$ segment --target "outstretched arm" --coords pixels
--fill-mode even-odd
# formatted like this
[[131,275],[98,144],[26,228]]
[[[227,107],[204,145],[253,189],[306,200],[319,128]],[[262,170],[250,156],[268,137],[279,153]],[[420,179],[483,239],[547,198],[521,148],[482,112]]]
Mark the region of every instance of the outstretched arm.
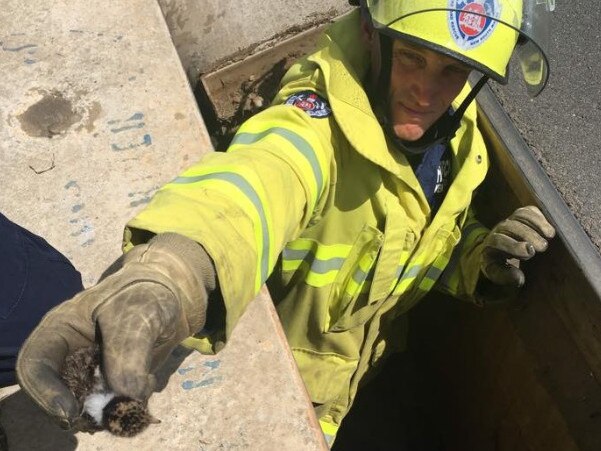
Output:
[[323,122],[316,126],[306,114],[294,107],[280,106],[271,108],[249,120],[238,133],[228,153],[211,153],[159,191],[146,209],[129,223],[125,238],[125,254],[114,267],[111,275],[51,311],[34,331],[21,349],[17,365],[17,373],[21,386],[45,411],[67,427],[77,426],[82,408],[59,377],[66,356],[98,342],[102,345],[103,366],[108,385],[115,393],[144,401],[150,396],[154,385],[152,373],[183,339],[198,332],[204,325],[208,299],[218,281],[227,311],[226,336],[230,333],[248,303],[264,283],[285,243],[298,235],[322,207],[328,191],[332,149]]

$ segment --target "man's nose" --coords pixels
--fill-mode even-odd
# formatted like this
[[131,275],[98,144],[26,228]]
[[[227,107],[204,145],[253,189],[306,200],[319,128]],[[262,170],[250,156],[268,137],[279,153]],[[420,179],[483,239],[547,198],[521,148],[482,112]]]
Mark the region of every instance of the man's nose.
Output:
[[439,94],[441,83],[441,81],[438,75],[427,71],[424,71],[416,81],[414,89],[415,101],[421,107],[425,108],[434,104],[436,98]]

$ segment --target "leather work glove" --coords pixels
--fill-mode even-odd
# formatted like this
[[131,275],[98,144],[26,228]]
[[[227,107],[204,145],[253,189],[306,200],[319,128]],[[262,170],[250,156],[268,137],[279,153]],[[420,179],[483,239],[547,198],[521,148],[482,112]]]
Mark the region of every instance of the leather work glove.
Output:
[[524,272],[520,269],[520,261],[530,260],[536,253],[544,252],[548,246],[548,240],[555,236],[555,229],[546,219],[540,210],[534,206],[526,206],[518,209],[505,220],[497,224],[484,239],[481,263],[481,272],[489,281],[496,285],[500,285],[511,291],[516,291],[525,284]]
[[96,285],[79,293],[75,297],[51,310],[27,339],[20,351],[17,363],[17,377],[22,388],[46,413],[57,419],[63,428],[77,427],[81,422],[78,402],[61,380],[60,373],[66,356],[78,349],[100,343],[106,381],[115,393],[146,401],[156,384],[152,373],[181,341],[201,329],[205,322],[208,295],[215,289],[216,277],[212,261],[201,246],[186,237],[172,233],[158,234],[146,244],[137,245],[109,268],[113,273],[104,278]]

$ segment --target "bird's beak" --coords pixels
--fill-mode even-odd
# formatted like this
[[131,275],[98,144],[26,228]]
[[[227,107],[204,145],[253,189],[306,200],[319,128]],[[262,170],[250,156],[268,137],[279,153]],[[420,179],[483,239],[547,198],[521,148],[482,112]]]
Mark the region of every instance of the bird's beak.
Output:
[[157,424],[161,423],[161,420],[151,415],[149,415],[149,423],[152,424]]

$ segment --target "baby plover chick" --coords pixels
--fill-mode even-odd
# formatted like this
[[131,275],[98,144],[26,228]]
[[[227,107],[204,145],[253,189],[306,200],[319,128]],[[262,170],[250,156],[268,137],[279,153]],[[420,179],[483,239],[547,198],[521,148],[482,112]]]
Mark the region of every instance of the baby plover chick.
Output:
[[161,423],[149,413],[145,403],[126,396],[116,395],[107,385],[100,368],[100,350],[98,346],[79,349],[66,358],[61,373],[61,377],[82,408],[82,417],[87,421],[88,425],[81,428],[88,432],[92,432],[105,429],[115,435],[123,437],[132,437],[147,428],[150,423]]

